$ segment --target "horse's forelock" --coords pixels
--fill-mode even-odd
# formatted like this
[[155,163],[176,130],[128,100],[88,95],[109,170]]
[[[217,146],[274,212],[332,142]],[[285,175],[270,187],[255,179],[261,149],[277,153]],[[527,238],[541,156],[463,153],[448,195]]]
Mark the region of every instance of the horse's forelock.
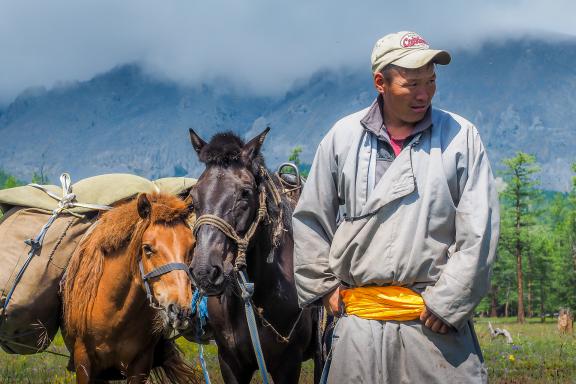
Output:
[[[104,214],[100,220],[96,229],[91,235],[89,240],[101,245],[101,247],[105,253],[111,252],[127,246],[133,235],[138,225],[141,221],[136,208],[137,200],[134,199]],[[151,216],[149,222],[156,224],[157,223],[169,224],[180,221],[185,221],[190,213],[188,205],[178,197],[166,194],[158,193],[148,194],[149,200],[152,205]]]
[[231,132],[224,133],[221,133],[214,135],[209,143],[202,148],[199,156],[201,161],[207,165],[217,164],[218,165],[227,165],[235,163],[240,163],[242,160],[242,149],[245,143],[238,136]]
[[162,194],[152,194],[150,200],[153,205],[151,215],[151,222],[154,223],[170,224],[182,221],[185,221],[190,214],[190,208],[186,202],[174,196]]

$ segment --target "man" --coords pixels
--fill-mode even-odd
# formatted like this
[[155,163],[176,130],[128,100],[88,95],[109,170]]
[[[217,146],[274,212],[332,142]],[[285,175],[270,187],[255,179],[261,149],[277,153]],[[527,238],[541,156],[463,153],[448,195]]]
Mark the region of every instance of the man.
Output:
[[337,122],[320,143],[308,179],[293,217],[295,245],[295,277],[301,306],[323,302],[327,309],[340,317],[334,331],[331,367],[328,376],[329,383],[467,383],[486,382],[486,371],[471,321],[474,309],[487,290],[491,265],[494,259],[499,229],[498,201],[490,165],[476,128],[463,117],[430,106],[436,87],[434,65],[447,65],[451,58],[447,51],[432,50],[421,36],[412,32],[397,32],[379,39],[372,53],[372,72],[378,97],[370,107],[346,117]]

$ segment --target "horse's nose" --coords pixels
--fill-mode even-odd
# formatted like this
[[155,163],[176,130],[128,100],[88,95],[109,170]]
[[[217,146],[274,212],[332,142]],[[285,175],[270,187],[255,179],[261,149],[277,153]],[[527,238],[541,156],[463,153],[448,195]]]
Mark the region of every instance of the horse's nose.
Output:
[[191,267],[191,271],[195,285],[205,294],[210,295],[219,295],[224,288],[226,282],[226,278],[224,268],[217,262],[213,262],[207,258],[199,258],[195,260],[194,259]]
[[188,327],[189,323],[189,319],[191,311],[187,308],[182,308],[179,304],[170,303],[167,308],[167,312],[170,322],[175,329],[184,329]]
[[178,319],[180,311],[180,306],[177,304],[172,303],[168,305],[167,310],[168,316],[171,320],[175,320]]
[[208,274],[208,279],[210,283],[214,286],[220,286],[224,281],[224,274],[222,268],[219,266],[212,266],[212,267]]

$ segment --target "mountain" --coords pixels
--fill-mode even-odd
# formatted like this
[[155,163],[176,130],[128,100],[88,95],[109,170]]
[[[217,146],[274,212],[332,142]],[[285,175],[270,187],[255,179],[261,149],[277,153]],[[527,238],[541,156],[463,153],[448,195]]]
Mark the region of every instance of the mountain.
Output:
[[[54,181],[63,170],[70,172],[74,180],[97,174],[113,172],[129,172],[152,178],[176,175],[198,176],[202,168],[191,148],[187,130],[191,126],[206,139],[216,132],[231,130],[249,139],[270,124],[272,130],[265,144],[265,153],[268,165],[273,168],[287,159],[294,146],[303,146],[302,160],[310,162],[319,141],[337,119],[369,105],[375,96],[368,67],[360,69],[324,70],[298,82],[286,95],[274,97],[255,96],[214,85],[186,86],[150,76],[137,65],[124,65],[84,82],[73,82],[50,89],[38,88],[26,90],[0,112],[0,136],[5,144],[0,147],[0,167],[25,180],[40,169]],[[464,116],[476,124],[488,149],[492,164],[498,169],[503,158],[511,156],[519,150],[535,154],[542,168],[540,176],[543,188],[564,191],[570,188],[570,164],[576,161],[576,137],[573,132],[576,127],[576,66],[576,40],[548,41],[518,39],[501,42],[486,42],[481,48],[452,52],[453,60],[449,66],[437,68],[439,87],[433,104]]]

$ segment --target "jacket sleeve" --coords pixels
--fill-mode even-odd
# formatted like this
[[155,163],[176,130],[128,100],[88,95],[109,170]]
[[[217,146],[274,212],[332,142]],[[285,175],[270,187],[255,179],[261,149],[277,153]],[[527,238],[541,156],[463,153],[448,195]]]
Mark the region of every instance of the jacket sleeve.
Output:
[[337,227],[338,202],[337,181],[337,166],[329,135],[320,144],[317,151],[308,177],[293,216],[294,250],[294,272],[299,304],[303,307],[316,301],[339,285],[339,281],[330,271],[328,260],[331,242]]
[[447,323],[458,329],[463,326],[472,315],[475,308],[488,290],[492,264],[494,262],[499,234],[499,225],[500,221],[498,197],[492,172],[484,147],[475,128],[471,127],[467,133],[467,156],[463,156],[464,163],[459,171],[460,197],[457,204],[455,220],[455,236],[454,251],[449,258],[436,284],[427,288],[422,295],[426,305],[431,311]]

